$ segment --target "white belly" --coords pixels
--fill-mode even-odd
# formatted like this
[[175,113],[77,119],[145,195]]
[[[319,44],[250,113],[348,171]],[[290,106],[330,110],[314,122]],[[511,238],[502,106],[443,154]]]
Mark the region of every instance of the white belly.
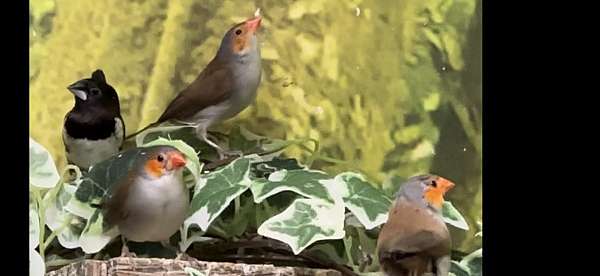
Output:
[[128,239],[136,242],[153,241],[162,241],[167,240],[174,234],[175,234],[185,219],[189,203],[189,192],[182,181],[182,169],[179,172],[164,176],[156,180],[146,180],[142,183],[138,182],[133,184],[130,191],[125,208],[127,216],[119,225],[119,229],[122,235]]
[[86,169],[93,165],[110,157],[118,153],[123,141],[123,124],[121,120],[115,117],[115,131],[111,137],[101,140],[75,139],[69,136],[63,128],[63,141],[68,149],[67,156],[68,160],[78,166]]

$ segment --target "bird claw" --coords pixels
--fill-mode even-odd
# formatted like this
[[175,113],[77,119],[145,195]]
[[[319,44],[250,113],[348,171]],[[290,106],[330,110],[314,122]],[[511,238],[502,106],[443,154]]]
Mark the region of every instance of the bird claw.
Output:
[[182,253],[178,253],[175,259],[175,260],[190,261],[196,261],[198,260],[190,256],[186,253],[184,252],[180,252]]
[[135,258],[138,256],[133,252],[130,252],[127,246],[123,246],[120,257],[124,257]]

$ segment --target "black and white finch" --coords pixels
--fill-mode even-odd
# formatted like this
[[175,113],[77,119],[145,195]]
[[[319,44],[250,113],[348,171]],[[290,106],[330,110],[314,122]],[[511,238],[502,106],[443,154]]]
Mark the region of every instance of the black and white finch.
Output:
[[100,70],[95,70],[90,78],[82,79],[69,86],[68,90],[75,95],[75,106],[65,115],[63,131],[63,139],[68,163],[73,164],[85,170],[96,163],[112,156],[120,151],[124,140],[125,128],[120,112],[119,98],[114,88],[106,82],[105,74]]

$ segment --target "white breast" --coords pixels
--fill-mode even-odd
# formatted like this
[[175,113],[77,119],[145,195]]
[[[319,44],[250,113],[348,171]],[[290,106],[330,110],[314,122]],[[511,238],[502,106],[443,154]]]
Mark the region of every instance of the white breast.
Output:
[[83,168],[87,168],[114,155],[119,152],[119,149],[123,141],[123,123],[119,118],[115,118],[115,132],[108,138],[100,140],[76,139],[68,135],[65,129],[63,129],[63,141],[68,149],[67,156],[68,160],[78,166]]
[[161,241],[168,240],[171,235],[175,234],[185,219],[189,203],[189,192],[183,183],[182,178],[182,169],[177,172],[165,175],[158,179],[153,180],[142,178],[134,184],[129,193],[125,206],[126,218],[119,225],[119,230],[127,239],[138,242],[151,241]]

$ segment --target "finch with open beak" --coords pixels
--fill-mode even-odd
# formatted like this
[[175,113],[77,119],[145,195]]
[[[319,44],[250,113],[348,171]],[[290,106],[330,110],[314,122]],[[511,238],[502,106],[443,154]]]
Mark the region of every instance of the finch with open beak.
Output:
[[447,276],[450,268],[450,261],[451,239],[446,225],[442,218],[441,211],[445,193],[455,185],[447,179],[434,175],[419,175],[411,178],[404,184],[400,188],[389,212],[389,218],[379,234],[377,245],[377,250],[382,270],[385,275],[398,276],[415,276],[426,275]]
[[220,158],[229,153],[207,137],[208,127],[233,117],[242,111],[252,103],[256,97],[261,77],[261,63],[260,50],[257,33],[261,23],[261,17],[257,15],[241,23],[237,24],[227,31],[215,56],[194,81],[174,98],[157,121],[130,135],[126,139],[130,138],[147,129],[164,123],[183,124],[195,127],[197,136],[208,144],[216,149]]

